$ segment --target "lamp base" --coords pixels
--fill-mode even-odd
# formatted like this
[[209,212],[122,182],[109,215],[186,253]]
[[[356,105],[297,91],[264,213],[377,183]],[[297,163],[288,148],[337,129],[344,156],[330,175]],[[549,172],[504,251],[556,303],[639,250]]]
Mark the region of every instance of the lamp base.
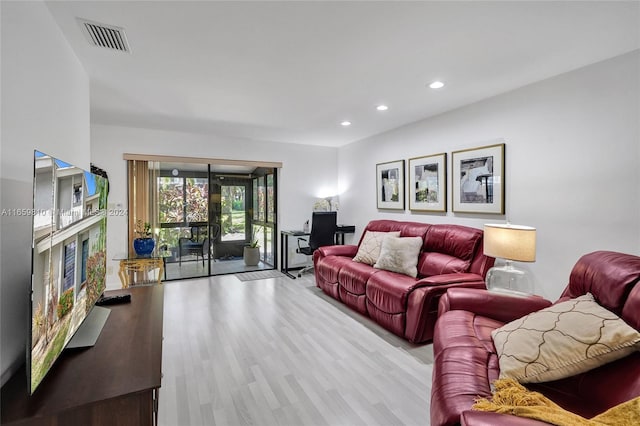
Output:
[[525,296],[533,294],[533,285],[530,279],[528,271],[517,269],[508,260],[505,266],[493,267],[487,272],[486,280],[487,290],[516,295]]

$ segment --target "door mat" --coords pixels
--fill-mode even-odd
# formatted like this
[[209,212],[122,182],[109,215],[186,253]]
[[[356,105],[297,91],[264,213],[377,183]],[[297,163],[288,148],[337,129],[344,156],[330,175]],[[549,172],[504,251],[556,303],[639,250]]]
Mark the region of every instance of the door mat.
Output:
[[271,278],[276,278],[285,277],[282,273],[276,270],[265,270],[261,271],[256,271],[234,274],[239,280],[244,282],[264,279]]

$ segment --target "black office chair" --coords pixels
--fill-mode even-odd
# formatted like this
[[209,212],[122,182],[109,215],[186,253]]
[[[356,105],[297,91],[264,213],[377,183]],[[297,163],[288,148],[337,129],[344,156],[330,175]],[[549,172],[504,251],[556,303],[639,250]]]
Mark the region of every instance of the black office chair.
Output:
[[[337,225],[337,213],[333,211],[331,212],[313,212],[311,230],[307,246],[301,246],[301,241],[306,242],[308,241],[304,238],[298,238],[298,247],[296,250],[297,253],[304,254],[310,257],[316,249],[320,247],[327,246],[335,244],[335,236]],[[309,265],[298,272],[298,277],[301,277],[304,272],[313,269],[313,265]]]
[[[184,237],[179,239],[179,265],[181,266],[183,255],[195,255],[198,261],[198,257],[202,257],[202,263],[204,267],[204,258],[211,252],[215,262],[215,243],[218,237],[220,230],[220,226],[217,224],[210,225],[211,231],[210,237],[206,235],[206,228],[203,232],[201,227],[195,226],[190,229],[191,237]],[[204,235],[205,239],[201,239]]]

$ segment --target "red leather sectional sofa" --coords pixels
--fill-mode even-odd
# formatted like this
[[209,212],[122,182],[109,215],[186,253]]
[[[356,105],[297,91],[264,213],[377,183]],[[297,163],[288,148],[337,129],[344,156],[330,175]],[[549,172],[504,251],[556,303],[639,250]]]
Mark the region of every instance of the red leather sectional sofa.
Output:
[[[508,322],[551,305],[551,301],[538,297],[517,298],[481,290],[453,289],[440,298],[440,314],[433,339],[435,356],[430,410],[432,426],[456,425],[481,426],[517,425],[522,426],[543,426],[548,424],[539,421],[502,414],[470,410],[477,397],[491,398],[490,383],[499,377],[500,370],[496,350],[490,333]],[[568,285],[557,302],[575,298],[590,292],[599,304],[617,315],[633,328],[640,331],[640,257],[616,252],[598,251],[581,257],[572,270]],[[629,356],[575,376],[548,382],[525,385],[531,390],[540,392],[563,408],[586,418],[590,418],[618,404],[640,396],[640,352],[636,351]]]
[[483,254],[483,230],[457,225],[433,225],[422,223],[385,220],[374,220],[367,225],[360,240],[359,245],[367,231],[389,232],[400,231],[400,237],[421,237],[424,241],[417,266],[418,274],[416,278],[394,272],[378,269],[366,264],[353,261],[359,247],[355,245],[329,246],[320,248],[314,252],[314,264],[316,283],[324,292],[355,310],[370,317],[388,330],[415,343],[431,340],[437,316],[438,300],[447,289],[456,287],[485,288],[484,276],[496,260]]

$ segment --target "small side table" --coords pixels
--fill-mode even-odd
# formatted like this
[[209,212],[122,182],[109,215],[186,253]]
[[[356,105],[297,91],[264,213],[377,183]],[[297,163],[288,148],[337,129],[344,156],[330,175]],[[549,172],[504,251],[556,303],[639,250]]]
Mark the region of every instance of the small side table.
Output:
[[[164,257],[133,257],[122,259],[113,259],[120,261],[118,275],[122,284],[122,288],[128,288],[134,285],[156,283],[161,284],[165,272],[164,261]],[[150,272],[156,269],[159,270],[155,279]]]

